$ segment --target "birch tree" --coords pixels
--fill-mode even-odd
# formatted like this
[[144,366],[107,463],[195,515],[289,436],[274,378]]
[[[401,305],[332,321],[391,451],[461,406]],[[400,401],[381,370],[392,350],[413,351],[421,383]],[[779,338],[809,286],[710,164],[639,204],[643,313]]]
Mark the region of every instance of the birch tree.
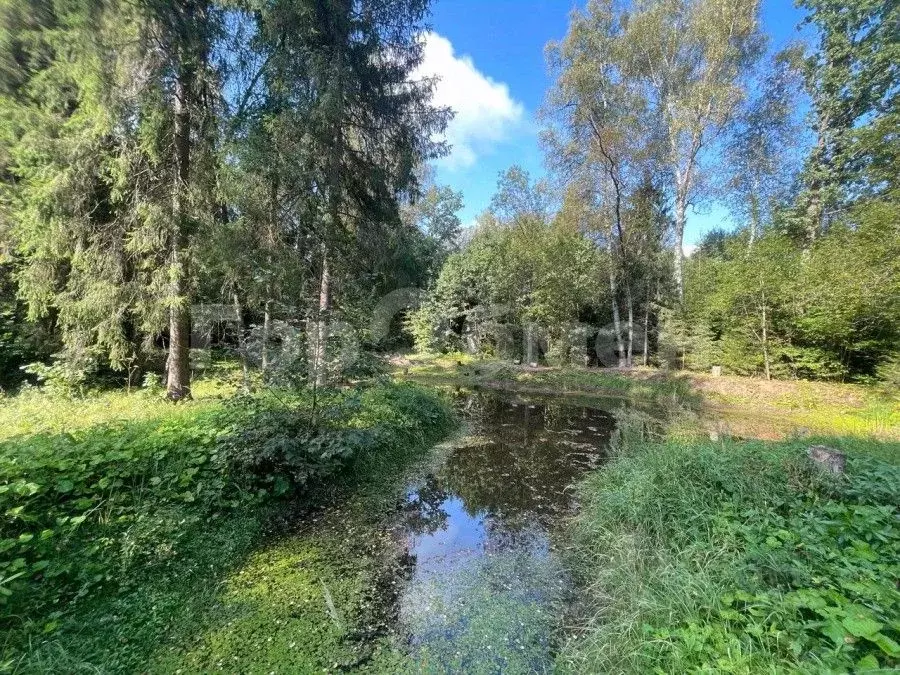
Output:
[[630,13],[621,40],[623,60],[628,65],[627,76],[639,79],[663,127],[674,205],[675,262],[674,279],[679,299],[684,298],[683,241],[688,207],[703,197],[705,151],[729,123],[745,94],[745,78],[762,53],[764,39],[759,26],[759,0],[646,0],[636,4],[634,12]]
[[[619,366],[633,365],[635,305],[630,272],[634,266],[626,232],[626,212],[631,194],[639,184],[643,175],[654,166],[658,152],[658,129],[644,93],[628,75],[625,44],[626,16],[609,0],[594,0],[584,12],[573,13],[567,37],[560,44],[550,44],[549,55],[557,79],[547,101],[547,114],[558,123],[559,156],[570,158],[594,174],[598,181],[595,192],[602,206],[598,212],[606,222],[605,243],[610,262],[609,280],[614,330],[619,348]],[[624,300],[625,313],[624,334],[619,308],[620,300]]]

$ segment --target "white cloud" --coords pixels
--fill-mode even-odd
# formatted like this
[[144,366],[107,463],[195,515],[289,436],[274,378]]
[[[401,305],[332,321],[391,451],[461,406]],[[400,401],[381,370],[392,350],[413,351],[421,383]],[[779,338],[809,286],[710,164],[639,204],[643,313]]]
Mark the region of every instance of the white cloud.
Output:
[[692,254],[697,251],[699,247],[697,245],[689,244],[683,244],[682,249],[685,257],[691,257]]
[[524,106],[511,97],[507,85],[493,80],[479,71],[469,56],[457,56],[450,41],[437,33],[427,32],[422,36],[425,42],[423,62],[416,75],[420,77],[438,76],[433,102],[439,106],[447,106],[455,110],[455,116],[448,126],[445,137],[452,146],[451,153],[440,161],[451,168],[464,168],[474,164],[479,155],[489,151],[494,145],[507,139],[510,131],[523,120],[525,112]]

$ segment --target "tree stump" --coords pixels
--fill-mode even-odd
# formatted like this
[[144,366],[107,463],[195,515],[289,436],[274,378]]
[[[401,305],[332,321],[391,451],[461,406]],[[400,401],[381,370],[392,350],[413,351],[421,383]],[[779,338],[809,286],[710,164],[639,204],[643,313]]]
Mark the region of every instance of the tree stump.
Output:
[[712,376],[715,377],[720,377],[722,373],[722,369],[721,366],[717,365],[716,366],[712,366],[711,371]]
[[807,455],[822,468],[834,474],[843,474],[846,464],[846,455],[836,450],[820,445],[808,447]]

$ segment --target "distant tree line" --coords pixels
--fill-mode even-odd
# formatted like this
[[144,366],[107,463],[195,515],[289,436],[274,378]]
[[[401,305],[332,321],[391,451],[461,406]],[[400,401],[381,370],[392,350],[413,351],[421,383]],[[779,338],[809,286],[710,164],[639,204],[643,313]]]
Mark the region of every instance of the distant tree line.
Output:
[[[599,362],[609,367],[646,363],[703,370],[719,364],[728,372],[766,376],[847,379],[898,378],[900,343],[900,228],[898,84],[900,5],[889,1],[800,0],[815,44],[792,44],[771,55],[760,27],[759,0],[647,0],[626,6],[611,0],[590,0],[584,9],[573,12],[565,39],[548,45],[548,59],[556,78],[542,112],[552,181],[536,185],[516,166],[501,177],[497,197],[464,250],[450,257],[411,326],[421,347],[431,349],[469,348],[530,360]],[[710,232],[694,254],[685,258],[683,244],[688,210],[714,201],[729,205],[737,229]],[[594,349],[605,340],[612,349]]]

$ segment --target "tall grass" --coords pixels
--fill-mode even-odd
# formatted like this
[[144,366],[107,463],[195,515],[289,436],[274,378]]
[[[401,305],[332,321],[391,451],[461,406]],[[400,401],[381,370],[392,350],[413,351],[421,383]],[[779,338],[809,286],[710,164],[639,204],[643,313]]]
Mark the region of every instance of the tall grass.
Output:
[[808,443],[702,442],[691,440],[629,443],[626,436],[611,464],[588,477],[578,489],[583,510],[570,527],[576,546],[571,560],[587,593],[581,626],[565,644],[558,659],[561,670],[572,672],[750,672],[813,671],[898,666],[900,597],[895,584],[900,556],[900,532],[896,506],[900,501],[900,445],[852,439],[825,439],[849,454],[847,475],[838,479],[821,474],[804,455]]

